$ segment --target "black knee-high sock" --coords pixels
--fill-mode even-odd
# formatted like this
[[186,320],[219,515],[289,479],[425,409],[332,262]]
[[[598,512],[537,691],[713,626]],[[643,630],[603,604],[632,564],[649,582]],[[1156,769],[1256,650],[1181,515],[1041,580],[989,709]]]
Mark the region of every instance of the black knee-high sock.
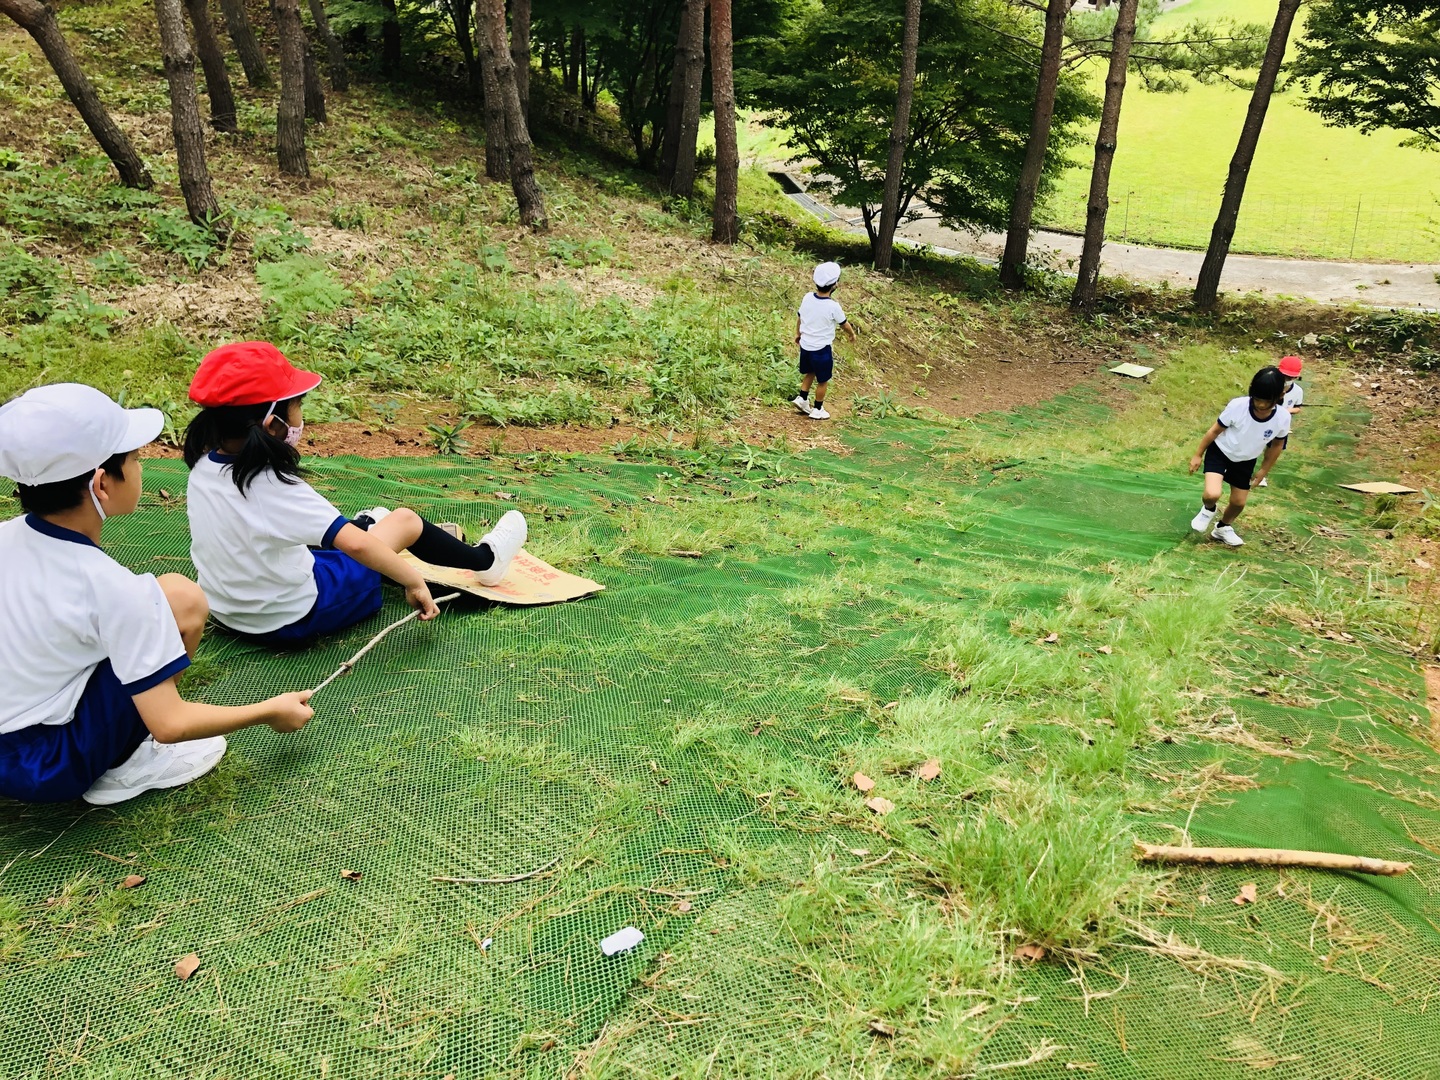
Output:
[[423,561],[435,565],[478,571],[488,570],[494,564],[494,554],[489,544],[469,545],[422,518],[422,534],[409,548],[410,552]]

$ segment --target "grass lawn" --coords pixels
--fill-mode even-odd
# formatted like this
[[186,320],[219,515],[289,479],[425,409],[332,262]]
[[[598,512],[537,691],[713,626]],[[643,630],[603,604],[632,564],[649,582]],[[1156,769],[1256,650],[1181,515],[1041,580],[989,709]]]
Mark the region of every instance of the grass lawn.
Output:
[[[1329,128],[1303,107],[1299,87],[1273,99],[1249,180],[1233,250],[1312,257],[1440,262],[1440,242],[1436,233],[1436,156],[1400,145],[1403,133],[1382,131],[1368,136],[1349,129]],[[1110,238],[1202,249],[1206,244],[1249,98],[1248,92],[1221,86],[1197,86],[1178,94],[1149,94],[1133,77],[1127,89],[1111,185]],[[1083,230],[1090,145],[1072,152],[1081,164],[1066,174],[1045,212],[1045,223],[1076,231]],[[1159,27],[1174,30],[1196,19],[1228,17],[1260,21],[1273,17],[1273,5],[1239,0],[1196,0],[1161,17]],[[1097,64],[1092,72],[1096,94],[1103,91],[1103,67]]]

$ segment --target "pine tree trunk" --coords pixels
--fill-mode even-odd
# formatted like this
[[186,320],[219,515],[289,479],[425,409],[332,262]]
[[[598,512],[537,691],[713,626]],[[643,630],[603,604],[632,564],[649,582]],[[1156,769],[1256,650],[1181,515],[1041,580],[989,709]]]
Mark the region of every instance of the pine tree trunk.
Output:
[[277,153],[280,171],[286,175],[308,177],[308,162],[305,147],[305,47],[297,0],[275,0],[274,8],[280,45],[281,92],[277,109]]
[[1006,288],[1017,289],[1023,286],[1023,270],[1028,258],[1028,246],[1037,196],[1047,152],[1061,67],[1065,21],[1075,0],[1048,0],[1040,62],[1040,70],[1026,151],[1013,201],[1005,248],[1000,267],[1000,281]]
[[662,182],[672,194],[685,198],[692,197],[696,170],[696,153],[705,62],[705,22],[706,0],[687,0],[682,15],[671,94],[671,106],[675,107],[678,90],[678,114],[672,134],[667,120],[667,131],[661,175]]
[[195,49],[204,74],[210,106],[211,125],[219,132],[238,133],[236,106],[223,54],[218,42],[209,13],[207,0],[184,0],[184,5],[194,31]]
[[538,230],[548,227],[543,196],[535,176],[532,147],[516,84],[507,37],[504,0],[477,0],[480,25],[487,41],[500,99],[503,104],[507,150],[511,183],[518,205],[522,224]]
[[308,41],[302,41],[305,103],[305,114],[306,118],[322,124],[327,122],[326,98],[318,67],[308,48]]
[[99,144],[115,166],[123,185],[134,188],[149,189],[153,181],[144,163],[128,139],[109,114],[65,39],[52,9],[38,0],[0,0],[0,12],[9,17],[29,33],[42,50],[73,104]]
[[1071,307],[1078,310],[1093,302],[1096,295],[1109,199],[1108,194],[1109,179],[1114,157],[1130,51],[1135,35],[1139,0],[1119,0],[1117,20],[1111,45],[1109,66],[1099,132],[1097,138],[1087,212],[1087,221],[1076,285],[1071,300]]
[[1201,309],[1211,309],[1216,303],[1223,269],[1233,238],[1248,178],[1268,108],[1282,63],[1295,17],[1302,0],[1280,0],[1276,17],[1235,153],[1230,164],[1221,204],[1194,294],[1194,304]]
[[272,79],[264,53],[248,17],[245,0],[220,0],[220,5],[229,36],[234,44],[248,83],[253,88],[267,88],[272,85]]
[[692,3],[687,0],[681,8],[671,79],[667,99],[666,116],[659,160],[658,175],[662,188],[669,190],[673,182],[683,107],[687,57],[687,47]]
[[483,36],[483,15],[480,20],[481,40],[478,62],[481,69],[484,93],[486,176],[495,180],[508,180],[510,176],[504,104],[499,87],[499,83],[488,42]]
[[583,30],[578,24],[572,27],[569,40],[568,63],[563,72],[563,88],[566,94],[577,95],[579,91],[580,70],[583,64]]
[[342,92],[349,90],[348,67],[343,47],[337,36],[333,32],[322,0],[309,0],[309,9],[319,35],[326,49],[328,74],[333,91]]
[[220,208],[213,191],[204,153],[204,133],[195,85],[195,58],[186,28],[180,0],[155,0],[155,8],[162,48],[162,62],[169,89],[173,130],[180,184],[191,220],[197,224],[208,225],[220,216]]
[[712,234],[712,241],[734,245],[739,238],[738,193],[738,154],[733,69],[731,0],[711,0],[711,58],[716,150],[716,176]]
[[880,270],[889,270],[892,261],[894,237],[899,222],[900,194],[905,151],[909,140],[909,130],[918,54],[920,11],[920,0],[906,0],[902,44],[902,63],[898,86],[896,110],[890,138],[878,234],[873,249],[874,266]]
[[522,113],[528,125],[530,115],[529,106],[529,93],[531,58],[531,0],[511,0],[511,37],[510,50],[516,86]]
[[396,73],[402,64],[402,49],[401,32],[395,0],[381,0],[381,5],[385,12],[385,20],[382,25],[381,73],[388,75]]

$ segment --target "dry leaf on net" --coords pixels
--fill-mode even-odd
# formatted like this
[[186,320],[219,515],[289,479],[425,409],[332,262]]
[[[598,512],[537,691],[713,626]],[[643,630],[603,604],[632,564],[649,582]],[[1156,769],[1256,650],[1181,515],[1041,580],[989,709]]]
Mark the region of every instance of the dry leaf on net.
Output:
[[916,774],[919,779],[923,781],[931,781],[937,778],[941,773],[941,764],[939,759],[935,758],[931,758],[922,763],[916,770]]
[[858,771],[852,775],[851,780],[855,788],[862,793],[867,793],[875,788],[875,781],[866,775]]
[[134,874],[130,874],[119,884],[119,888],[126,889],[132,889],[144,884],[147,879],[144,875]]
[[1257,894],[1257,885],[1254,883],[1245,883],[1240,886],[1239,894],[1231,900],[1237,905],[1243,905],[1256,902],[1258,897]]
[[1037,642],[1039,644],[1053,644],[1058,643],[1059,639],[1058,633],[1053,632]]
[[1043,946],[1035,943],[1027,943],[1017,947],[1014,951],[1015,958],[1026,961],[1037,961],[1045,958],[1046,952]]
[[865,806],[878,815],[884,816],[894,810],[894,804],[889,800],[879,796],[866,800]]
[[676,906],[676,911],[682,914],[688,913],[694,908],[691,902],[687,900],[680,900]]
[[357,870],[349,869],[341,869],[339,872],[342,879],[353,881],[359,881],[362,876],[362,872]]
[[174,966],[174,973],[179,980],[184,981],[189,979],[200,966],[201,962],[198,954],[192,952],[176,962]]
[[1097,650],[1098,653],[1106,655],[1111,655],[1113,652],[1113,648],[1108,645],[1102,645]]
[[891,1025],[883,1021],[876,1019],[872,1019],[869,1023],[868,1027],[870,1032],[875,1035],[887,1038],[892,1038],[895,1034],[895,1028]]

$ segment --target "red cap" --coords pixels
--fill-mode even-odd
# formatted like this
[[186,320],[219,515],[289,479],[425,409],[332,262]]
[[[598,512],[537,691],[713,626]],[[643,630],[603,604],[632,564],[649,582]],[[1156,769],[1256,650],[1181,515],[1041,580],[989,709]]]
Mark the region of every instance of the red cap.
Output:
[[290,399],[315,389],[323,380],[319,374],[298,369],[272,344],[258,340],[223,345],[204,357],[190,384],[188,397],[201,407],[236,406],[262,404]]
[[1301,357],[1292,355],[1282,358],[1278,365],[1280,372],[1288,378],[1296,378],[1300,376],[1303,366],[1303,361]]

